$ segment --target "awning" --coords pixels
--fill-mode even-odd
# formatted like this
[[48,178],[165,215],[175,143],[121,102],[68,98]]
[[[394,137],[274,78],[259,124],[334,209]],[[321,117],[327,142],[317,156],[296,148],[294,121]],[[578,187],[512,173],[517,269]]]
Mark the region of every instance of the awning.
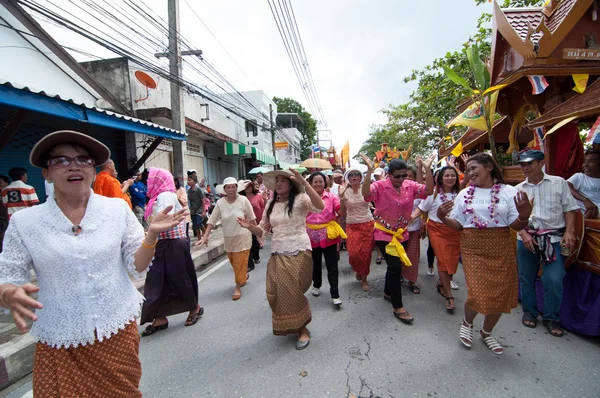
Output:
[[266,153],[255,148],[241,144],[234,143],[230,142],[225,142],[224,147],[225,155],[255,155],[256,159],[264,164],[276,165],[276,160],[274,156]]
[[541,116],[529,123],[527,127],[536,127],[552,125],[556,124],[568,118],[581,119],[591,117],[597,117],[600,113],[600,79],[599,79],[589,86],[583,94],[578,94],[546,112]]
[[62,118],[109,128],[182,141],[186,140],[185,133],[139,119],[97,108],[90,108],[70,102],[44,92],[38,92],[28,87],[18,88],[9,83],[0,85],[0,104],[16,108],[29,110]]

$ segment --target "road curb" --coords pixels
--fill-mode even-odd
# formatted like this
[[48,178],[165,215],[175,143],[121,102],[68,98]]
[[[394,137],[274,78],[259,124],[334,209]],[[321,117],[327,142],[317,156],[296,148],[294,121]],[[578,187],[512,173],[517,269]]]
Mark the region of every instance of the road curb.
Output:
[[[24,335],[0,345],[0,391],[6,388],[32,372],[34,359],[35,342],[29,334]],[[200,249],[193,249],[191,254],[196,270],[207,265],[225,253],[223,237],[216,234],[210,242],[208,246]],[[145,280],[145,276],[132,282],[139,291],[143,291]]]

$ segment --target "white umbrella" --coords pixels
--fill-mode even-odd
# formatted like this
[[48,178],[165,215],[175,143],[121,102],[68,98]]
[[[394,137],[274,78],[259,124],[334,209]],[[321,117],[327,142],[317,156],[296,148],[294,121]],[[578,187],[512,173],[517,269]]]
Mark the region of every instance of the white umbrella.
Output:
[[271,171],[269,168],[260,166],[262,167],[256,167],[252,169],[247,173],[250,174],[254,174],[263,173],[263,174],[268,172]]

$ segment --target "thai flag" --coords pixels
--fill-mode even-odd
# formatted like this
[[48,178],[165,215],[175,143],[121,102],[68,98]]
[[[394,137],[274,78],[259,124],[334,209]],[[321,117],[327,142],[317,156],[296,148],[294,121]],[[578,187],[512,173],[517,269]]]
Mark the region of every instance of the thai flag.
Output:
[[587,137],[586,142],[599,143],[600,141],[600,135],[597,133],[600,133],[600,117],[598,117],[598,118],[590,130]]
[[547,81],[544,76],[538,75],[534,75],[536,76],[528,76],[528,78],[532,86],[532,94],[534,95],[542,94],[549,85]]
[[545,129],[543,126],[534,129],[534,148],[532,149],[537,149],[545,153],[545,145],[544,141]]

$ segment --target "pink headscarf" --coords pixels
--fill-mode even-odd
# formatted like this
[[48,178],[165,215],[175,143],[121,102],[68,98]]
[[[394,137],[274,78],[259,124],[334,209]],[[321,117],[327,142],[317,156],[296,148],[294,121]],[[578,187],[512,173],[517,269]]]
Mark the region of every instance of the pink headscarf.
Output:
[[169,171],[159,168],[154,168],[149,168],[149,173],[147,181],[147,195],[150,199],[146,207],[145,214],[145,218],[148,219],[152,214],[153,205],[160,194],[164,192],[171,192],[176,193],[173,175]]

